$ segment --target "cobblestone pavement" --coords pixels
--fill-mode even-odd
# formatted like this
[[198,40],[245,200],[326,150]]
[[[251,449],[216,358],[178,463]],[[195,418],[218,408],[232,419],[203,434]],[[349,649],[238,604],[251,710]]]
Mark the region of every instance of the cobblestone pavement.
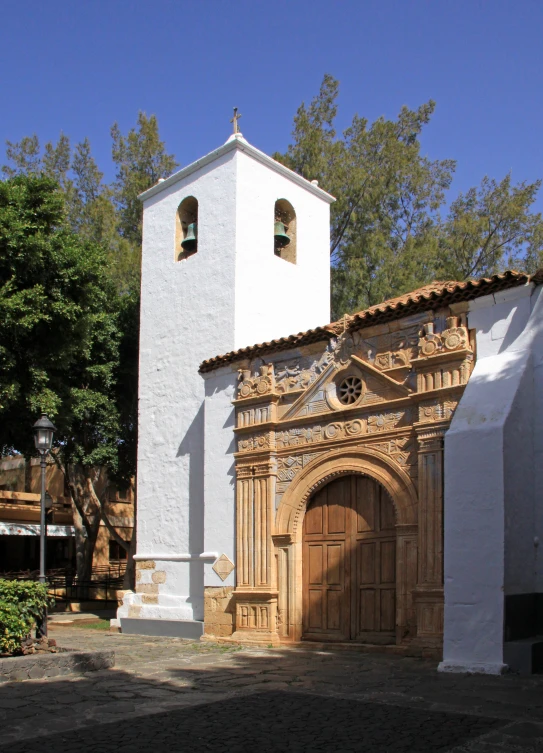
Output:
[[437,674],[435,662],[351,651],[307,649],[254,649],[169,639],[104,633],[87,629],[55,627],[51,632],[61,646],[78,649],[111,648],[116,652],[116,668],[72,678],[56,678],[0,685],[0,752],[24,753],[37,750],[47,751],[118,753],[157,750],[232,753],[236,751],[439,751],[485,753],[496,751],[543,751],[543,676],[527,677],[508,675],[501,677],[467,676]]

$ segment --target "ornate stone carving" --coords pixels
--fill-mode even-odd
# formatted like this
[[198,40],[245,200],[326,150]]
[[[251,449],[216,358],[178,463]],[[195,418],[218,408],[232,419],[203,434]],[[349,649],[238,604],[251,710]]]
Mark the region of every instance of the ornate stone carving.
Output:
[[295,447],[327,441],[336,440],[387,431],[396,428],[400,422],[407,423],[411,420],[411,412],[409,408],[400,411],[383,413],[375,415],[365,416],[347,421],[334,421],[324,425],[316,425],[308,427],[295,427],[276,433],[276,445],[278,449],[289,447]]
[[381,370],[386,370],[401,367],[409,367],[409,360],[407,354],[403,351],[398,351],[392,352],[387,352],[376,354],[374,363],[375,367]]
[[442,332],[441,336],[443,347],[446,351],[452,351],[460,349],[465,349],[469,347],[468,334],[466,327],[458,326],[458,317],[453,316],[446,318],[447,329]]
[[423,402],[419,404],[419,422],[423,423],[444,420],[450,420],[459,401],[452,399],[448,399],[443,401],[436,400]]
[[400,465],[404,466],[416,463],[416,454],[413,440],[407,436],[401,438],[393,439],[387,442],[373,444],[369,445],[373,448],[378,449],[387,454]]
[[237,414],[237,427],[243,427],[265,423],[271,420],[271,409],[270,405],[252,407],[245,409],[238,409]]
[[[301,548],[289,545],[298,541],[304,508],[314,491],[338,475],[361,472],[379,479],[394,499],[397,515],[398,599],[396,633],[399,641],[409,643],[417,634],[433,637],[440,632],[438,615],[426,592],[441,590],[442,530],[441,507],[443,436],[471,370],[473,359],[466,327],[444,310],[411,316],[400,322],[383,322],[357,332],[349,332],[350,317],[337,324],[327,346],[312,345],[289,358],[276,354],[275,364],[241,369],[236,409],[238,433],[237,478],[236,635],[257,642],[300,637],[301,596],[297,590],[301,576]],[[354,400],[342,405],[337,388],[347,380],[360,380],[361,387]]]
[[418,433],[417,437],[418,441],[419,452],[432,452],[441,451],[443,447],[443,439],[445,432],[443,428],[428,428]]
[[418,344],[419,346],[419,357],[427,357],[435,355],[441,350],[442,346],[441,337],[434,332],[434,322],[429,322],[424,325],[424,334],[420,339]]
[[333,353],[331,347],[327,347],[323,354],[317,358],[303,358],[286,362],[278,362],[275,367],[275,374],[276,390],[279,394],[283,394],[294,391],[299,391],[304,390],[311,386],[330,363],[333,357]]
[[258,434],[243,438],[238,441],[238,451],[243,452],[265,450],[271,448],[271,443],[270,432]]
[[302,458],[302,462],[304,468],[307,465],[320,455],[323,453],[316,452],[314,453],[308,453],[303,455]]
[[458,350],[470,349],[468,333],[466,328],[458,325],[458,317],[451,316],[446,319],[447,328],[440,334],[434,333],[434,324],[431,322],[424,325],[424,334],[419,341],[419,357],[430,357],[441,352],[452,352]]
[[367,429],[368,433],[372,433],[390,430],[396,426],[405,413],[400,411],[399,412],[389,413],[384,413],[369,417],[367,421]]
[[279,458],[277,462],[277,479],[281,482],[287,482],[291,481],[303,466],[302,456],[290,456],[286,458]]
[[244,399],[252,397],[265,395],[274,391],[275,385],[274,364],[260,365],[260,374],[253,376],[250,369],[238,369],[238,376],[239,382],[238,389],[238,399]]
[[302,455],[298,455],[278,458],[277,463],[277,472],[276,493],[275,497],[277,506],[282,496],[285,492],[292,481],[300,471],[314,459],[323,453],[307,453]]

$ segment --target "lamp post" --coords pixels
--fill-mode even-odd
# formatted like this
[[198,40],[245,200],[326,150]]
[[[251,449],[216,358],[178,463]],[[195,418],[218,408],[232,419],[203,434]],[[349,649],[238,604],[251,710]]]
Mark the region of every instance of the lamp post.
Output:
[[[41,418],[36,421],[33,427],[34,433],[35,445],[40,455],[41,477],[40,531],[40,570],[39,579],[41,583],[46,583],[46,457],[52,446],[53,438],[53,434],[56,428],[49,419],[46,414],[42,414]],[[45,611],[44,618],[40,627],[39,631],[43,636],[47,636],[47,611]]]

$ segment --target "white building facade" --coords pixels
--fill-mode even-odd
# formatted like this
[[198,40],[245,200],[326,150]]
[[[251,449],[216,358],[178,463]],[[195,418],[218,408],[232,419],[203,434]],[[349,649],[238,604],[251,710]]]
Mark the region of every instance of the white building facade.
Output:
[[385,651],[439,657],[442,671],[501,672],[507,664],[531,670],[543,608],[543,574],[539,552],[543,507],[540,494],[543,453],[541,277],[510,273],[474,283],[439,283],[330,325],[329,207],[334,198],[262,153],[236,134],[223,146],[144,193],[140,362],[140,410],[138,464],[137,591],[127,593],[117,615],[123,631],[271,644],[309,640],[381,644]]

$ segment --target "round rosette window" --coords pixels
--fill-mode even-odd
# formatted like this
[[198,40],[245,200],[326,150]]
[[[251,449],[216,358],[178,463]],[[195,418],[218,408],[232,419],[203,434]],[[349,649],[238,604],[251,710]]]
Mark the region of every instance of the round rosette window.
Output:
[[357,376],[348,376],[340,384],[338,392],[338,396],[341,403],[345,405],[351,405],[358,401],[362,394],[363,389],[362,380]]

